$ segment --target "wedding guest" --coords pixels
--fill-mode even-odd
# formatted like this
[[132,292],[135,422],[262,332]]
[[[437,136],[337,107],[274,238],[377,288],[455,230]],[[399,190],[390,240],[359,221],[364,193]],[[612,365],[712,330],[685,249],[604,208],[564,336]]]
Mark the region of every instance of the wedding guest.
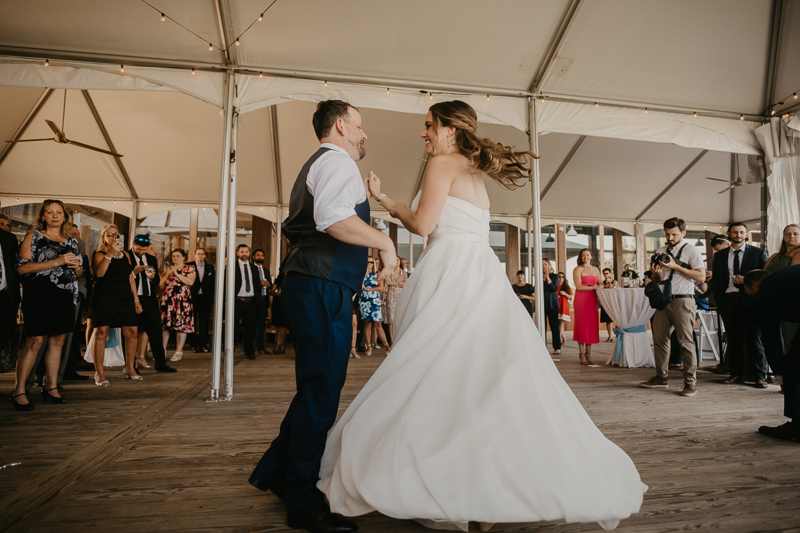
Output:
[[17,313],[20,302],[20,281],[16,269],[16,259],[19,245],[16,237],[0,224],[0,265],[0,372],[7,372],[11,370],[16,362],[18,353],[18,342],[15,334]]
[[[748,230],[746,224],[739,222],[731,223],[728,229],[728,236],[731,242],[730,246],[714,255],[714,274],[710,284],[722,318],[728,338],[725,358],[729,365],[730,378],[724,381],[727,384],[743,383],[746,363],[755,376],[755,388],[767,388],[766,376],[767,368],[764,350],[751,305],[751,299],[744,289],[744,276],[752,270],[763,269],[767,261],[767,251],[747,244]],[[745,346],[748,357],[745,361]]]
[[532,317],[534,312],[533,303],[535,301],[534,294],[534,287],[525,281],[525,274],[524,270],[519,270],[516,274],[517,281],[512,285],[512,289],[519,299],[528,314]]
[[407,261],[406,259],[401,257],[400,259],[399,257],[399,261],[401,269],[402,270],[408,274],[408,268]]
[[255,280],[259,280],[259,275],[254,265],[249,262],[250,256],[250,248],[244,244],[239,244],[236,251],[237,257],[235,264],[235,279],[234,290],[235,294],[234,307],[234,330],[241,321],[243,333],[243,347],[247,358],[253,360],[257,359],[254,346],[257,311],[257,305],[255,299],[257,287]]
[[[194,284],[196,277],[196,271],[194,266],[185,264],[186,252],[178,248],[171,252],[172,265],[165,267],[161,273],[159,286],[164,290],[161,297],[162,329],[162,342],[165,353],[172,329],[176,331],[176,350],[170,360],[176,362],[182,360],[183,350],[188,333],[193,333],[195,329],[194,314],[190,287]],[[151,339],[151,344],[157,340]]]
[[157,294],[158,283],[156,280],[158,265],[156,257],[146,251],[152,247],[149,235],[137,235],[134,239],[132,259],[135,265],[133,272],[138,295],[142,308],[142,313],[137,315],[137,324],[139,333],[137,362],[140,367],[149,368],[145,356],[148,339],[155,363],[155,372],[172,373],[178,370],[168,366],[166,360],[166,351],[160,339],[162,335],[162,317]]
[[285,273],[281,272],[275,280],[274,284],[270,287],[270,294],[272,295],[271,316],[271,323],[276,329],[276,344],[273,350],[272,354],[281,354],[285,353],[285,340],[288,333],[288,324],[284,314],[281,296],[281,288],[285,277]]
[[10,221],[9,217],[4,214],[0,213],[0,230],[3,230],[7,232],[10,232]]
[[78,296],[77,275],[82,273],[82,263],[76,241],[69,236],[69,223],[66,215],[67,211],[62,201],[48,199],[39,207],[35,228],[26,234],[19,248],[17,259],[17,273],[21,278],[25,297],[22,303],[27,338],[23,352],[17,362],[15,388],[11,400],[16,410],[27,411],[34,409],[26,394],[25,384],[34,364],[37,353],[43,342],[44,336],[49,336],[45,357],[46,377],[42,392],[43,399],[56,403],[67,403],[56,387],[62,347],[66,336],[73,328]]
[[190,289],[195,319],[195,332],[192,336],[192,352],[197,353],[208,353],[208,333],[211,311],[213,307],[215,286],[215,267],[206,261],[207,255],[204,248],[197,248],[194,255],[194,261],[186,263],[196,268],[196,278]]
[[264,266],[265,256],[264,250],[256,249],[253,253],[253,263],[257,272],[255,298],[257,309],[255,329],[255,341],[257,353],[265,353],[264,340],[264,334],[266,327],[266,321],[268,316],[270,297],[269,291],[271,284],[271,274],[269,268]]
[[796,224],[789,224],[784,228],[782,241],[778,252],[769,257],[763,269],[772,274],[773,273],[792,265],[800,264],[800,225]]
[[367,356],[372,355],[372,339],[375,338],[377,343],[378,337],[382,341],[384,349],[388,352],[392,349],[388,343],[383,330],[382,322],[381,292],[384,283],[383,280],[378,280],[375,268],[375,262],[374,258],[370,256],[367,261],[367,272],[363,282],[360,301],[360,315],[363,322]]
[[137,316],[143,310],[137,293],[130,254],[126,251],[117,226],[112,223],[102,227],[100,245],[93,255],[92,262],[94,274],[96,279],[91,306],[92,322],[95,329],[95,343],[92,351],[95,368],[95,383],[99,386],[109,386],[104,374],[104,355],[109,328],[122,328],[124,340],[125,368],[122,379],[143,380],[136,370],[134,362],[137,352],[138,335]]
[[576,286],[576,292],[574,303],[575,322],[574,326],[573,339],[578,342],[580,362],[583,366],[593,364],[591,357],[591,345],[599,343],[599,333],[597,313],[598,305],[596,290],[603,288],[599,269],[591,264],[592,256],[590,249],[582,249],[578,256],[578,264],[573,272],[573,281]]
[[401,292],[408,278],[407,274],[402,268],[402,264],[398,264],[385,282],[387,289],[385,310],[384,317],[384,323],[388,325],[390,339],[392,346],[394,343],[394,322],[397,302]]
[[[606,342],[613,342],[614,338],[612,332],[612,325],[613,319],[610,317],[601,304],[599,304],[600,312],[600,322],[606,324],[607,337]],[[618,287],[618,283],[613,277],[611,270],[607,268],[602,269],[603,279],[602,284],[605,289]]]
[[558,279],[559,312],[560,334],[562,344],[566,342],[565,334],[567,326],[567,322],[571,322],[570,311],[570,303],[573,297],[572,290],[566,277],[563,272],[558,272]]
[[561,340],[559,323],[558,288],[558,277],[553,270],[549,260],[543,259],[543,266],[544,310],[547,321],[550,327],[553,347],[553,354],[558,356],[561,352]]

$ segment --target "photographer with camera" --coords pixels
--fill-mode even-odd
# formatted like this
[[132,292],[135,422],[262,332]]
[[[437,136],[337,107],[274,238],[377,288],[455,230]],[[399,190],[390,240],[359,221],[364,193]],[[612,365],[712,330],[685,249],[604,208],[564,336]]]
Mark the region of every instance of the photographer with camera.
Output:
[[667,220],[663,224],[667,245],[658,249],[651,259],[652,282],[645,288],[652,306],[657,309],[652,321],[654,344],[654,353],[657,375],[639,385],[644,388],[668,388],[668,369],[670,350],[670,337],[674,329],[681,348],[681,357],[683,364],[684,387],[680,394],[684,396],[694,396],[696,392],[696,369],[697,361],[693,336],[693,328],[696,312],[694,297],[695,283],[705,281],[705,267],[699,252],[693,245],[681,242],[686,233],[686,224],[682,219],[674,217]]
[[748,230],[744,223],[736,222],[729,226],[727,233],[732,245],[715,254],[713,262],[714,274],[710,281],[710,286],[724,324],[728,340],[724,359],[728,364],[731,377],[723,382],[729,384],[743,383],[745,367],[745,346],[747,350],[748,363],[755,377],[755,387],[760,388],[767,388],[766,375],[766,358],[757,325],[757,319],[753,315],[750,296],[744,290],[744,276],[752,270],[763,269],[767,261],[767,251],[747,244]]

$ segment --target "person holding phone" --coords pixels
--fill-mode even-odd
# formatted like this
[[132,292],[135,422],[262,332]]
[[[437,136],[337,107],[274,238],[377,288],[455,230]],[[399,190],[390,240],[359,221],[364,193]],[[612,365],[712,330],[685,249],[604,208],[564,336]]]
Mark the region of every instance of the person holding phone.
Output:
[[164,290],[161,297],[162,327],[162,335],[163,345],[165,352],[170,336],[170,330],[176,330],[176,350],[170,360],[176,362],[181,360],[187,334],[195,332],[195,320],[190,287],[194,284],[196,277],[196,268],[185,263],[187,255],[185,250],[177,248],[171,252],[172,264],[165,262],[165,267],[160,276],[159,286]]
[[106,340],[110,328],[121,328],[124,339],[125,367],[122,378],[138,381],[143,379],[135,369],[135,358],[137,353],[138,339],[137,314],[141,313],[142,309],[134,277],[142,270],[135,271],[129,252],[124,251],[124,236],[120,234],[116,225],[108,224],[102,228],[100,244],[93,255],[92,262],[96,281],[92,297],[91,309],[92,323],[95,330],[95,343],[92,351],[95,368],[95,382],[97,386],[109,386],[103,368]]
[[21,278],[24,294],[22,305],[25,320],[26,344],[17,362],[15,388],[10,400],[18,411],[31,411],[34,407],[26,395],[25,384],[35,362],[38,351],[48,335],[47,349],[44,357],[46,376],[42,392],[43,399],[56,403],[67,403],[56,388],[62,348],[66,335],[74,329],[74,321],[78,299],[78,285],[77,278],[82,272],[82,263],[77,243],[68,233],[70,226],[65,205],[59,200],[44,200],[39,209],[35,228],[26,235],[19,248],[16,266],[17,273]]

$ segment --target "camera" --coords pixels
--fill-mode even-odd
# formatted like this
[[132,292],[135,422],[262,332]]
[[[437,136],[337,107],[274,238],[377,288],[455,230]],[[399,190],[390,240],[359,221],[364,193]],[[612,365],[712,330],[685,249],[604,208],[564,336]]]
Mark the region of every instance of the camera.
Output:
[[659,264],[660,262],[666,264],[671,261],[671,255],[667,253],[654,253],[651,258],[651,264]]

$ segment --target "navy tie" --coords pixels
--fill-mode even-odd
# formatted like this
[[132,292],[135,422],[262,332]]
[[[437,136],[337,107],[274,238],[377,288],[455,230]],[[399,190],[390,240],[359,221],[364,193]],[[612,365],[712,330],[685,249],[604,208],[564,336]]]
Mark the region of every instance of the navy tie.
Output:
[[739,276],[740,272],[740,262],[739,255],[741,252],[741,250],[735,250],[735,255],[733,265],[733,273],[734,277]]
[[251,291],[251,284],[249,270],[249,265],[245,264],[244,266],[245,282],[245,292],[248,293]]

